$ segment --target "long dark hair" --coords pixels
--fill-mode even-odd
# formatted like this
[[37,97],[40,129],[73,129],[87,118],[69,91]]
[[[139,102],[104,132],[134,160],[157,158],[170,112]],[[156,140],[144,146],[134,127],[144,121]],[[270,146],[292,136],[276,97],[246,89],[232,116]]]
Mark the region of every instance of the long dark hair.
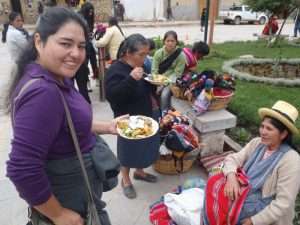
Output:
[[118,23],[118,21],[116,17],[110,17],[108,21],[109,26],[116,26],[119,30],[123,36],[125,36],[121,28]]
[[288,133],[288,135],[284,138],[286,139],[283,139],[282,143],[288,144],[290,146],[294,149],[297,149],[293,142],[293,136],[289,129],[281,122],[278,120],[274,118],[269,116],[265,116],[263,119],[263,120],[267,118],[270,119],[270,123],[277,129],[278,129],[280,133],[284,133],[282,132],[287,131]]
[[2,42],[5,43],[6,43],[6,38],[9,25],[19,16],[21,16],[21,14],[17,12],[14,12],[14,11],[10,13],[8,19],[10,20],[2,26],[4,26],[2,33]]
[[192,50],[193,53],[198,53],[202,55],[203,56],[204,56],[208,55],[210,50],[208,45],[204,42],[200,41],[199,42],[195,42],[193,45]]
[[[88,24],[89,32],[93,32],[94,24],[95,10],[93,4],[89,2],[85,2],[81,7],[80,11],[79,11],[82,16],[83,16],[87,23]],[[92,15],[90,15],[90,11],[92,11]]]
[[[62,7],[53,7],[48,9],[41,15],[39,24],[37,26],[34,34],[38,33],[40,35],[41,41],[45,44],[50,36],[55,34],[62,26],[69,22],[74,22],[78,24],[82,27],[85,36],[85,40],[88,40],[88,33],[86,23],[81,16],[69,9]],[[28,64],[37,59],[38,55],[34,42],[34,36],[35,35],[31,36],[25,49],[21,53],[16,62],[16,68],[15,73],[13,72],[12,76],[13,79],[9,88],[8,94],[6,98],[6,102],[7,112],[10,112],[11,106],[11,102],[13,93],[18,83],[21,79],[24,73],[24,69]]]
[[133,34],[129,36],[124,40],[123,40],[119,47],[117,55],[117,59],[119,59],[126,55],[126,53],[128,53],[132,54],[138,51],[141,45],[142,46],[148,46],[149,44],[148,40],[142,35],[140,34]]

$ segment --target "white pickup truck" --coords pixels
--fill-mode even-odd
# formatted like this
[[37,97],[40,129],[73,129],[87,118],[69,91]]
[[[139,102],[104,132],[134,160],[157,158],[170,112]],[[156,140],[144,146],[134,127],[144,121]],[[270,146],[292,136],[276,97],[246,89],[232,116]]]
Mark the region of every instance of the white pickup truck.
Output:
[[250,7],[246,5],[242,5],[240,6],[234,6],[232,7],[228,10],[220,11],[219,14],[219,18],[223,20],[224,22],[224,24],[233,23],[237,25],[241,23],[242,22],[246,22],[250,23],[259,22],[259,24],[265,24],[268,19],[267,15],[265,13],[259,12],[255,12],[251,11]]

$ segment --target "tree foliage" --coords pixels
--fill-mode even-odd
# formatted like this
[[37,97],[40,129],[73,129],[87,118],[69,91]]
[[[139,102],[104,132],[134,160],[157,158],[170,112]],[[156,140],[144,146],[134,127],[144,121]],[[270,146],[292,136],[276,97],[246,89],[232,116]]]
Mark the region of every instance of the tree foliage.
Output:
[[275,15],[280,16],[284,18],[287,18],[292,11],[296,8],[300,7],[300,0],[244,0],[244,3],[248,5],[255,11],[261,11],[268,12]]

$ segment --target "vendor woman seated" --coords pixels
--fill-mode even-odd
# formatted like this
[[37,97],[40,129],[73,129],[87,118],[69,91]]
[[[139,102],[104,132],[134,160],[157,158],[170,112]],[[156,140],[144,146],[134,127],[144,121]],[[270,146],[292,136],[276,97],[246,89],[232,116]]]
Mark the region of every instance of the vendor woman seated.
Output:
[[[185,56],[181,48],[178,47],[178,42],[177,33],[174,31],[169,31],[165,33],[163,40],[164,46],[160,49],[156,51],[153,57],[152,66],[152,74],[160,74],[164,75],[169,78],[172,83],[175,83],[177,78],[181,77],[184,71],[186,61]],[[164,110],[169,109],[170,105],[171,92],[169,87],[164,87],[161,96],[161,109]]]
[[202,59],[205,56],[209,54],[209,46],[205,43],[201,41],[194,43],[192,49],[190,48],[183,48],[183,52],[185,56],[186,60],[185,68],[184,72],[187,73],[185,72],[197,71],[197,65],[198,61]]
[[[292,225],[294,216],[295,202],[300,186],[300,157],[292,143],[292,135],[298,135],[299,131],[295,126],[298,115],[297,109],[292,105],[284,101],[277,101],[272,108],[261,108],[257,111],[261,119],[262,119],[259,130],[260,137],[252,140],[239,152],[225,157],[223,170],[225,178],[224,181],[224,188],[215,189],[220,194],[218,199],[213,204],[214,208],[225,206],[224,200],[231,206],[228,215],[235,211],[236,215],[231,215],[230,219],[236,218],[237,222],[232,222],[232,224],[250,225]],[[222,215],[210,210],[212,205],[207,200],[205,203],[204,224],[214,224],[215,218],[222,219]],[[250,185],[245,185],[245,179],[241,180],[241,174],[245,174]],[[212,176],[208,181],[206,190],[208,190],[210,182],[216,176]],[[247,194],[243,196],[245,186],[249,188]],[[219,187],[220,182],[216,181],[214,185]],[[206,197],[210,196],[209,192],[207,191]]]

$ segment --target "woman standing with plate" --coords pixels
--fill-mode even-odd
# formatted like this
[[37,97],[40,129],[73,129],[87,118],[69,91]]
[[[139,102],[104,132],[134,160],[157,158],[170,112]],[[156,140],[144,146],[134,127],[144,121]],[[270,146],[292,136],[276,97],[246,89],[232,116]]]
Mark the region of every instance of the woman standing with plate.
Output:
[[[153,108],[157,107],[157,101],[155,98],[155,87],[143,79],[143,75],[144,71],[142,67],[145,58],[149,51],[148,40],[139,34],[132,34],[121,43],[117,56],[117,61],[108,69],[105,79],[106,91],[106,95],[112,109],[115,117],[126,114],[133,115],[141,115],[151,117],[153,117]],[[134,140],[130,140],[122,137],[118,137],[117,145],[118,157],[121,163],[121,169],[122,179],[121,183],[124,195],[129,198],[136,198],[136,192],[132,184],[129,174],[131,168],[136,168],[134,175],[134,179],[153,183],[157,180],[155,176],[144,172],[143,168],[150,166],[157,158],[159,154],[159,136],[157,134],[149,138]]]

